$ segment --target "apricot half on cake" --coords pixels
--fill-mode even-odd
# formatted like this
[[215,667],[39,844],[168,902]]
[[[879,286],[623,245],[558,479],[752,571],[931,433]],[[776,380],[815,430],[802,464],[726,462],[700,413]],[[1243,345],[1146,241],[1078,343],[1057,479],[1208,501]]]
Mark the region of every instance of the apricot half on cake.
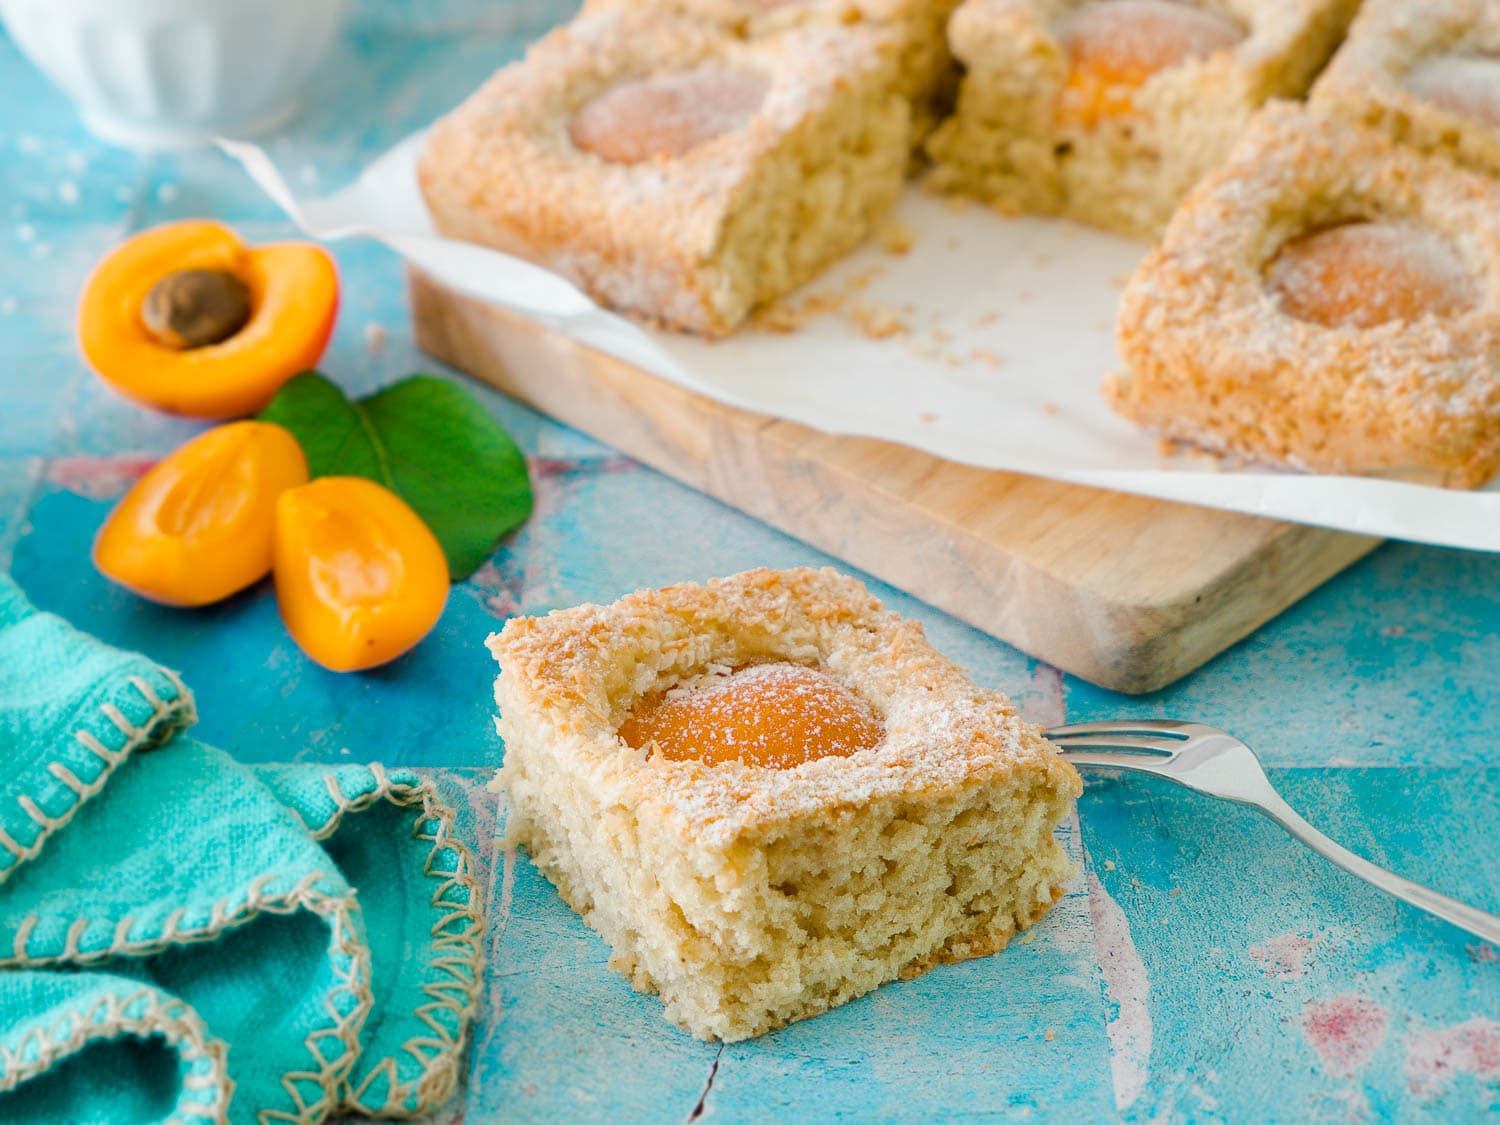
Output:
[[1106,395],[1120,413],[1170,438],[1301,468],[1388,476],[1461,487],[1478,486],[1500,469],[1500,184],[1392,142],[1377,132],[1281,103],[1262,111],[1225,166],[1205,179],[1184,202],[1159,247],[1145,259],[1123,295],[1116,334],[1126,372],[1106,384]]
[[338,295],[337,277],[331,258],[312,243],[295,242],[249,247],[225,225],[209,221],[185,221],[153,228],[130,238],[100,262],[84,286],[78,313],[78,337],[89,366],[122,395],[164,411],[212,420],[240,417],[262,408],[289,377],[317,364],[334,325]]
[[965,69],[956,111],[929,139],[935,187],[985,199],[1005,211],[1058,213],[1128,234],[1155,238],[1189,187],[1223,159],[1255,110],[1271,98],[1302,96],[1332,51],[1358,4],[1350,0],[964,0],[948,27],[953,53]]
[[1313,105],[1319,110],[1377,128],[1403,143],[1442,155],[1487,174],[1500,174],[1500,6],[1476,0],[1366,0],[1339,50],[1313,90]]
[[806,1017],[935,964],[989,954],[1047,912],[1073,868],[1053,834],[1082,788],[1075,772],[1001,694],[981,689],[926,642],[920,626],[882,608],[859,583],[828,570],[752,571],[720,580],[635,593],[613,603],[512,620],[488,643],[501,668],[495,687],[506,757],[497,781],[509,796],[511,830],[563,896],[611,946],[613,965],[639,989],[660,994],[668,1019],[701,1037],[736,1041]]

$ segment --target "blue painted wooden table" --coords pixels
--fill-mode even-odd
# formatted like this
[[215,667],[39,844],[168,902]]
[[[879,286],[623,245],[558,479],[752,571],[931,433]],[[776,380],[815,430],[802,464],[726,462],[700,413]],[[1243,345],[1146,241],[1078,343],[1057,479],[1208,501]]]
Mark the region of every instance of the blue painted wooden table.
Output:
[[[521,856],[496,845],[497,813],[481,782],[503,753],[490,721],[491,662],[480,642],[507,617],[745,568],[828,562],[820,555],[491,392],[478,392],[527,450],[539,499],[536,517],[457,590],[435,634],[407,659],[366,676],[334,676],[309,663],[286,636],[264,587],[200,613],[149,606],[100,580],[87,560],[91,538],[112,501],[150,461],[178,445],[195,427],[123,403],[85,370],[72,344],[72,304],[92,260],[126,234],[162,220],[212,214],[257,240],[290,232],[234,165],[214,154],[145,157],[105,148],[81,132],[68,105],[0,40],[0,559],[37,603],[183,671],[199,695],[202,736],[251,761],[381,760],[443,769],[466,803],[491,884],[489,986],[462,1099],[441,1120],[938,1119],[1021,1116],[1041,1120],[1474,1120],[1500,1112],[1500,951],[1394,903],[1329,867],[1253,814],[1145,781],[1091,779],[1068,837],[1088,874],[1043,925],[1002,955],[937,970],[763,1039],[722,1048],[681,1035],[605,966],[606,950]],[[936,643],[1043,722],[1166,713],[1233,729],[1262,751],[1282,792],[1311,820],[1374,860],[1494,911],[1500,904],[1500,557],[1389,545],[1187,680],[1151,699],[1122,698],[1061,675],[887,587],[873,586],[893,607],[923,619]],[[272,147],[306,193],[340,183],[373,154],[451,105],[561,11],[448,0],[402,27],[404,5],[367,6],[318,77],[308,111]],[[372,244],[337,247],[345,301],[325,370],[354,391],[433,365],[412,347],[398,261]]]

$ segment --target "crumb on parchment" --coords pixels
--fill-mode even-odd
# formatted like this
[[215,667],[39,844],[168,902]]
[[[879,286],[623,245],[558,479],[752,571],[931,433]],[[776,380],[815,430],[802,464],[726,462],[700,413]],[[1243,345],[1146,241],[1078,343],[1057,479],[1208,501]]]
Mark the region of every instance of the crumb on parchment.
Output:
[[893,219],[886,222],[880,229],[877,236],[880,245],[890,254],[903,255],[909,252],[915,243],[915,234],[909,226]]

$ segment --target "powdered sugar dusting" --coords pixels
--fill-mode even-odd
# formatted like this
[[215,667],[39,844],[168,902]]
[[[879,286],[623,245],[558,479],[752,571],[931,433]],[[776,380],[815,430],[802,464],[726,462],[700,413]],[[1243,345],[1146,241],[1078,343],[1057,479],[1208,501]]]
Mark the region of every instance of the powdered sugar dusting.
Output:
[[685,72],[620,83],[586,103],[569,123],[570,138],[577,147],[614,163],[632,164],[648,160],[677,158],[711,139],[743,128],[760,109],[770,85],[763,75],[709,65]]
[[1443,54],[1422,60],[1406,75],[1406,86],[1416,96],[1451,112],[1495,128],[1500,128],[1500,60],[1476,55]]
[[782,661],[750,665],[736,670],[716,669],[674,686],[664,694],[644,700],[620,728],[621,737],[632,747],[654,746],[652,752],[674,760],[695,759],[710,762],[737,760],[751,765],[790,768],[821,757],[845,757],[878,744],[884,730],[867,701],[822,671]]
[[1107,0],[1089,3],[1068,13],[1058,24],[1058,37],[1075,62],[1083,61],[1103,67],[1115,81],[1139,83],[1151,75],[1173,65],[1231,47],[1244,38],[1244,31],[1231,18],[1214,11],[1167,0]]
[[1413,321],[1424,315],[1453,316],[1472,308],[1478,299],[1474,280],[1447,240],[1429,228],[1410,222],[1349,222],[1289,242],[1269,266],[1266,284],[1280,297],[1282,310],[1292,316],[1329,327],[1348,326],[1368,328],[1392,321]]

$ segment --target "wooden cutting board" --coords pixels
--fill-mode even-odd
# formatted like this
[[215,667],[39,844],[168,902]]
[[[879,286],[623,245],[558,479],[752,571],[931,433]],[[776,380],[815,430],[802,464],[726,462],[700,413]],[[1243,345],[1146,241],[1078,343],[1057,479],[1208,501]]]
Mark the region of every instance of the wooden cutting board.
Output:
[[1380,540],[955,464],[899,444],[831,435],[718,403],[411,271],[409,281],[416,340],[425,351],[634,457],[830,553],[1057,667],[1107,688],[1135,694],[1156,690],[1190,672],[1371,550]]

